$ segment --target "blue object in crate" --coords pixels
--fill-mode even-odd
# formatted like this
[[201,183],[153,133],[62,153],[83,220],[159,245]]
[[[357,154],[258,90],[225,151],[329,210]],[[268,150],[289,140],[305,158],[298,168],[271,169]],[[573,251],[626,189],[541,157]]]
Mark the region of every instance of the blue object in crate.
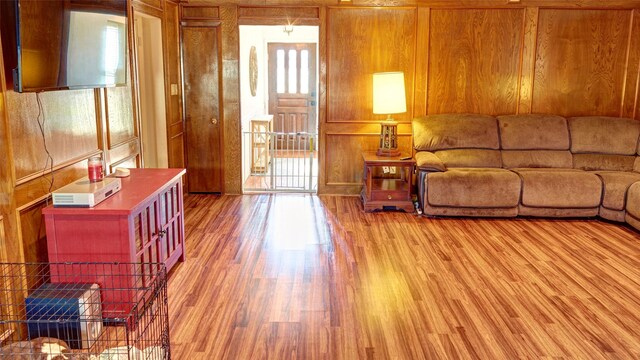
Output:
[[29,338],[46,337],[57,338],[64,341],[73,349],[89,348],[98,337],[102,329],[102,320],[99,285],[95,284],[77,283],[68,284],[61,283],[44,284],[26,298],[26,314]]

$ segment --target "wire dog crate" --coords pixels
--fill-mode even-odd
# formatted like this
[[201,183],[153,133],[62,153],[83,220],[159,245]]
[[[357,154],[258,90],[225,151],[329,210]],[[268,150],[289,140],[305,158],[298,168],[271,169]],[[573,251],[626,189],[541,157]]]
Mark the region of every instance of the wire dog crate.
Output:
[[166,269],[163,264],[109,263],[0,263],[0,359],[75,359],[98,360],[169,360],[170,354]]

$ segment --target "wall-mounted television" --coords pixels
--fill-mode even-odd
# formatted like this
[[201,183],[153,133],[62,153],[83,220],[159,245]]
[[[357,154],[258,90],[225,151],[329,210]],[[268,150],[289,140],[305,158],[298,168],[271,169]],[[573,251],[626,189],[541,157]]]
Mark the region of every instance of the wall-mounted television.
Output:
[[0,16],[5,72],[10,87],[19,92],[35,92],[49,90],[110,87],[126,84],[127,54],[127,0],[0,0]]

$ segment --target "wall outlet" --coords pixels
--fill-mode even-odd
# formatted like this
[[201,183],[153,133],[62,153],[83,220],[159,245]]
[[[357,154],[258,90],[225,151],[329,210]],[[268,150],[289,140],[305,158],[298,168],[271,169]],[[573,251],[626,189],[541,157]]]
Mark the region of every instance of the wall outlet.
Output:
[[390,173],[392,174],[396,174],[396,167],[394,166],[392,167],[390,167]]
[[383,171],[384,174],[388,174],[390,171],[389,167],[388,166],[384,166],[382,167]]

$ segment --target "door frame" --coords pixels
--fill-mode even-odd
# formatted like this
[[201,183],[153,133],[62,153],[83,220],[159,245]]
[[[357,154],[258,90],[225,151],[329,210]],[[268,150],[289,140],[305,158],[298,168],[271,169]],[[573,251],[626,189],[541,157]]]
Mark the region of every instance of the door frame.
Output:
[[[224,151],[225,135],[224,126],[225,122],[224,115],[223,76],[222,41],[222,21],[218,20],[181,20],[179,32],[180,56],[180,69],[182,102],[182,119],[184,135],[183,145],[185,168],[187,168],[189,160],[189,155],[187,150],[188,136],[186,129],[187,125],[186,120],[187,115],[186,108],[186,101],[184,101],[185,91],[184,62],[183,39],[183,27],[194,27],[209,28],[216,27],[217,42],[218,72],[218,116],[220,139],[218,146],[218,151],[220,155],[220,160],[221,194],[225,194],[225,155]],[[187,180],[187,191],[189,191],[188,173],[186,176]]]
[[[316,116],[317,141],[315,145],[318,160],[317,185],[316,194],[323,194],[326,188],[325,181],[325,151],[327,132],[326,127],[327,87],[327,68],[326,64],[327,50],[326,28],[327,26],[326,9],[315,6],[300,6],[258,5],[246,7],[263,10],[259,17],[249,14],[238,13],[236,29],[239,35],[240,26],[275,26],[282,27],[286,25],[303,26],[311,26],[317,28],[318,36],[316,46]],[[318,9],[318,13],[308,17],[297,18],[293,21],[285,14],[289,11],[313,12],[313,9]],[[238,131],[240,138],[244,140],[243,129],[239,126]],[[240,176],[242,193],[244,194],[244,178]],[[242,119],[242,107],[240,106],[239,118]],[[283,13],[282,9],[288,9]],[[238,87],[240,81],[238,75]]]
[[129,24],[129,42],[128,46],[129,56],[131,60],[131,72],[130,77],[131,81],[132,103],[132,110],[134,118],[134,130],[135,136],[138,140],[138,159],[137,163],[139,167],[145,167],[143,154],[144,150],[142,144],[142,124],[140,102],[140,87],[138,82],[139,76],[139,66],[137,48],[137,43],[134,20],[136,14],[158,18],[160,21],[162,42],[161,40],[163,63],[164,100],[166,129],[167,155],[169,165],[172,161],[169,149],[170,135],[169,130],[170,124],[170,93],[168,87],[167,53],[166,23],[163,11],[161,10],[142,5],[136,2],[131,2],[127,20]]
[[138,37],[142,35],[137,33],[135,19],[155,19],[159,21],[161,30],[158,35],[160,39],[162,63],[162,68],[163,77],[162,86],[164,101],[163,105],[164,111],[164,124],[161,124],[161,119],[154,119],[155,125],[164,125],[164,130],[165,146],[164,150],[166,154],[168,168],[171,161],[170,157],[169,144],[170,139],[169,128],[170,125],[168,101],[170,101],[170,95],[167,94],[167,71],[165,42],[166,43],[164,27],[164,16],[160,17],[156,15],[142,11],[134,11],[132,13],[132,23],[134,42],[131,51],[133,51],[136,62],[135,80],[136,84],[136,98],[138,113],[138,135],[140,143],[140,162],[142,167],[145,167],[145,156],[144,135],[146,132],[144,126],[146,122],[143,118],[141,82],[140,79],[140,65],[139,58]]

